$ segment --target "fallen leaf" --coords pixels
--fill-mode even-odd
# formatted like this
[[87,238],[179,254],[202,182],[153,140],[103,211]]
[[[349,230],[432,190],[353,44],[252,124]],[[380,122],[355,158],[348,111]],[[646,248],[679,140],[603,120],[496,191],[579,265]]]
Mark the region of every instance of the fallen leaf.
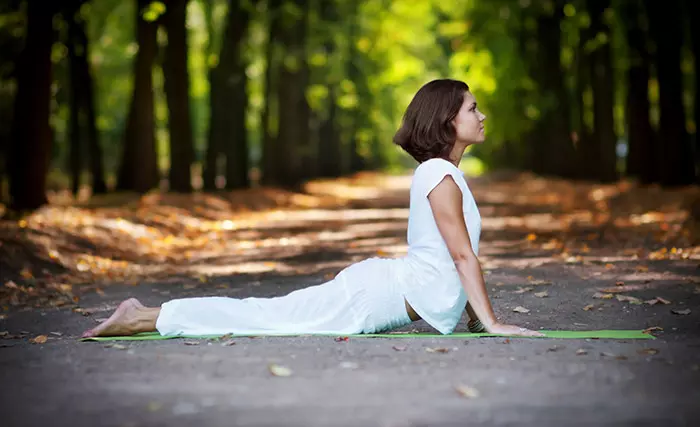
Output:
[[360,366],[357,364],[358,363],[345,361],[346,362],[341,362],[339,366],[344,369],[356,369]]
[[526,292],[532,291],[534,289],[531,287],[519,287],[517,290],[513,291],[513,293],[518,294],[522,294]]
[[338,342],[345,342],[349,341],[349,337],[337,337],[333,339],[335,340],[333,341]]
[[530,285],[539,286],[551,285],[552,283],[551,281],[541,280],[530,280],[529,283]]
[[638,265],[636,268],[637,271],[642,272],[648,272],[649,269],[648,266],[644,265]]
[[455,389],[460,396],[467,398],[476,398],[480,396],[480,393],[475,388],[468,386],[464,385],[460,385],[455,387]]
[[623,286],[626,284],[622,281],[617,281],[615,284],[615,286]]
[[587,350],[583,349],[578,349],[575,354],[578,355],[585,355],[587,354]]
[[584,311],[589,311],[593,309],[594,307],[594,305],[592,304],[588,305],[587,305],[584,307],[583,308]]
[[237,343],[233,340],[229,340],[221,344],[224,346],[231,346],[236,344]]
[[548,348],[547,351],[548,352],[555,352],[566,347],[563,346],[555,345],[553,346]]
[[606,265],[605,263],[605,268],[608,269],[613,269],[615,267],[614,264],[608,263]]
[[653,331],[663,331],[663,328],[658,326],[654,326],[643,330],[642,333],[648,334],[652,332]]
[[268,367],[271,374],[278,377],[288,377],[292,375],[292,370],[286,367],[280,365],[274,364],[270,364]]
[[200,345],[200,342],[196,341],[184,341],[183,343],[184,345],[195,346]]
[[63,335],[61,332],[50,332],[50,334],[54,335],[59,336],[59,337]]
[[115,343],[111,344],[108,344],[103,347],[106,348],[113,348],[119,350],[123,350],[128,349],[128,346],[123,345]]
[[518,306],[513,309],[514,312],[523,313],[529,313],[530,310],[527,309],[521,306]]
[[542,291],[544,292],[540,292],[534,293],[534,296],[540,298],[545,298],[549,296],[547,291]]
[[163,405],[162,403],[153,401],[148,404],[147,408],[149,412],[156,412],[161,409]]
[[431,353],[446,353],[450,350],[448,348],[440,347],[441,348],[436,348],[426,347],[425,350],[426,352]]
[[642,301],[638,298],[630,296],[624,295],[619,295],[619,294],[615,296],[617,300],[623,302],[629,302],[630,304],[634,304],[638,305],[642,304]]
[[606,293],[596,292],[593,296],[593,298],[598,299],[611,299],[615,296],[611,293]]
[[39,335],[29,341],[35,344],[42,344],[47,342],[48,337],[45,335]]
[[601,352],[600,355],[606,357],[616,357],[616,355],[608,352]]
[[659,353],[659,350],[654,348],[644,348],[646,349],[642,349],[638,350],[638,353],[644,355],[655,355]]
[[396,351],[406,351],[407,347],[405,346],[392,346],[392,349]]
[[674,314],[681,315],[687,315],[691,314],[691,310],[690,309],[686,309],[682,310],[675,309],[670,311]]
[[665,304],[670,304],[671,302],[667,300],[660,297],[657,297],[650,300],[644,301],[646,304],[650,305],[654,305],[658,303]]
[[620,355],[615,357],[616,360],[625,360],[629,359],[627,357],[623,355]]

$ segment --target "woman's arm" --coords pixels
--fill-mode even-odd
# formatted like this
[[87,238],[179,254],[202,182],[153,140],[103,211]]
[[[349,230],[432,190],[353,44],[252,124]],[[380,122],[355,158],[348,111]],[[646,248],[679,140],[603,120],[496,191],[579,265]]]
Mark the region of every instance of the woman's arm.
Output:
[[439,230],[455,263],[460,279],[473,310],[489,333],[493,333],[531,336],[541,336],[541,333],[510,325],[500,324],[497,320],[490,301],[488,297],[480,263],[472,248],[462,209],[462,192],[451,176],[447,174],[440,183],[427,195]]

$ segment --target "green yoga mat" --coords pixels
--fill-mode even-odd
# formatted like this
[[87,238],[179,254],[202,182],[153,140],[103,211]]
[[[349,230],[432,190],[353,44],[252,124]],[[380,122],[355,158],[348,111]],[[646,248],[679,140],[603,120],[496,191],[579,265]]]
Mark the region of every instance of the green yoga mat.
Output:
[[[285,334],[263,335],[230,335],[231,338],[248,337],[254,336],[261,337],[265,336],[282,337],[318,336],[360,338],[463,338],[496,337],[531,338],[584,339],[588,338],[599,339],[656,339],[653,335],[645,333],[641,330],[610,330],[576,331],[559,330],[555,331],[541,330],[545,337],[524,337],[483,333],[455,333],[446,335],[427,333],[396,333],[374,334],[339,335],[317,334],[312,335],[306,334]],[[80,341],[107,341],[122,340],[129,341],[152,340],[161,340],[178,338],[195,339],[218,339],[223,335],[207,335],[193,336],[189,335],[175,336],[162,336],[157,332],[148,332],[129,336],[99,337],[81,338]]]

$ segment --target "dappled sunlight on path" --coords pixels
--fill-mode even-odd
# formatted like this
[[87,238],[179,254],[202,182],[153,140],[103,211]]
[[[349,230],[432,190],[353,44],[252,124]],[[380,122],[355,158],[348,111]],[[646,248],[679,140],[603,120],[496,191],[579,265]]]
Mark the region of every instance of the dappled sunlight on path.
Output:
[[[26,304],[61,305],[76,302],[82,289],[94,290],[111,283],[144,283],[174,277],[187,278],[204,283],[213,278],[242,274],[255,278],[270,274],[277,276],[320,275],[328,279],[348,264],[372,256],[395,257],[405,254],[410,177],[365,173],[354,177],[308,183],[302,194],[268,187],[222,193],[182,195],[153,193],[144,196],[110,195],[73,206],[60,200],[19,221],[0,221],[1,303],[6,306],[22,306]],[[548,264],[585,265],[604,274],[616,263],[674,260],[696,263],[700,256],[700,242],[692,211],[700,196],[698,187],[664,190],[657,187],[641,188],[627,181],[605,186],[539,178],[528,174],[501,176],[496,174],[468,179],[483,218],[480,256],[487,274],[496,268],[529,268]]]

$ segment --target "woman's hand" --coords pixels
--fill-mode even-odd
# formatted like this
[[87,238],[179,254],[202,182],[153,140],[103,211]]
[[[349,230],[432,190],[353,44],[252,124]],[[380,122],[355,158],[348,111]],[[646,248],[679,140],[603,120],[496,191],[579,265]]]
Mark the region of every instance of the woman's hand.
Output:
[[488,333],[507,335],[521,336],[530,337],[543,337],[544,335],[542,333],[513,325],[510,325],[498,323],[495,323],[489,326],[485,326]]

